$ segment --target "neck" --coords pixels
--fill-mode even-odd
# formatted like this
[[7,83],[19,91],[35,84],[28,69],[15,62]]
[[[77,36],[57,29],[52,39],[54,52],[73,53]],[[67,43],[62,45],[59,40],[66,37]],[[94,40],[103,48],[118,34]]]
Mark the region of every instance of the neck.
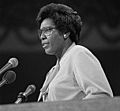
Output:
[[67,50],[72,44],[71,40],[67,39],[69,40],[65,41],[65,44],[64,42],[62,49],[61,47],[61,51],[60,49],[59,51],[56,55],[58,61],[60,61],[60,60]]

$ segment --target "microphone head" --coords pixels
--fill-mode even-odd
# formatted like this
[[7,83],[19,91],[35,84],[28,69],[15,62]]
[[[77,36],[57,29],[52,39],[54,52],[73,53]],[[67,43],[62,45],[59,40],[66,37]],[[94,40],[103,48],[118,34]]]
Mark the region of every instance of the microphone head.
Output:
[[16,73],[13,71],[7,71],[4,75],[2,79],[6,81],[6,84],[9,84],[15,81],[16,77]]
[[29,85],[26,90],[26,91],[22,94],[27,97],[29,95],[35,92],[36,88],[35,85]]
[[17,67],[18,63],[18,62],[17,58],[12,58],[7,62],[9,63],[13,66],[11,67]]

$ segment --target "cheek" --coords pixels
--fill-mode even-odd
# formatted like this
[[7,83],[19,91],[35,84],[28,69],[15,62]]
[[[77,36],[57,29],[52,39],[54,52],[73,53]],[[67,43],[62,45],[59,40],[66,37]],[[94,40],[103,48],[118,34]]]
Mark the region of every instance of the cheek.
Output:
[[58,36],[60,35],[58,35],[57,34],[49,38],[49,40],[51,47],[57,48],[58,44],[59,46],[60,40]]

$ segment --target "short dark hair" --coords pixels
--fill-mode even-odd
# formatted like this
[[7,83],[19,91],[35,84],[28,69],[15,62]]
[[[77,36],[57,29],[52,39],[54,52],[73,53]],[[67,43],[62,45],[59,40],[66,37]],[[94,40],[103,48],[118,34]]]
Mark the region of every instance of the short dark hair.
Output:
[[62,4],[60,4],[50,3],[50,4],[43,6],[40,10],[37,17],[38,26],[40,27],[41,22],[45,19],[47,18],[51,18],[55,24],[57,29],[61,32],[64,33],[70,32],[70,37],[71,41],[76,43],[77,44],[79,42],[80,36],[81,27],[82,23],[81,18],[76,11],[75,11],[70,7],[66,5]]

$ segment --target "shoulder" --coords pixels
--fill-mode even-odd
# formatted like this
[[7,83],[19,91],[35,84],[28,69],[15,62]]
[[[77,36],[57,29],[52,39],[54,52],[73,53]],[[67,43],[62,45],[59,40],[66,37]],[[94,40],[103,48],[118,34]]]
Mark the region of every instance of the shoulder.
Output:
[[72,47],[71,52],[72,54],[73,52],[75,56],[75,54],[80,54],[84,53],[88,54],[86,53],[91,53],[92,54],[90,50],[87,48],[81,45],[76,45]]
[[75,60],[76,57],[76,59],[89,60],[87,59],[98,62],[98,60],[94,54],[91,52],[93,51],[91,51],[87,48],[81,45],[75,45],[71,50],[71,55],[74,60]]

